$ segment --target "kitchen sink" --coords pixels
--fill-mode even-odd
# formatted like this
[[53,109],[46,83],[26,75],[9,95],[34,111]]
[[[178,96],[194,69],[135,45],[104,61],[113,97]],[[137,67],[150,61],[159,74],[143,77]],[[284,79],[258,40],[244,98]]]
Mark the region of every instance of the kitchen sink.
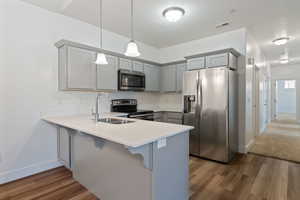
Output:
[[134,121],[125,119],[109,118],[103,118],[99,119],[99,122],[107,123],[112,124],[126,124],[136,122]]

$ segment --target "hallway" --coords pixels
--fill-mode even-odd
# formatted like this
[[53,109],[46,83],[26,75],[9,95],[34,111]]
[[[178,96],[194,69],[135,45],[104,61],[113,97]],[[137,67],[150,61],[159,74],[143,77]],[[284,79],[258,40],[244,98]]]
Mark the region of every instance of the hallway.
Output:
[[255,142],[250,149],[250,153],[277,158],[290,161],[299,162],[300,164],[300,124],[295,121],[293,116],[286,114],[278,115],[278,119],[271,122],[268,126],[265,132],[255,138]]

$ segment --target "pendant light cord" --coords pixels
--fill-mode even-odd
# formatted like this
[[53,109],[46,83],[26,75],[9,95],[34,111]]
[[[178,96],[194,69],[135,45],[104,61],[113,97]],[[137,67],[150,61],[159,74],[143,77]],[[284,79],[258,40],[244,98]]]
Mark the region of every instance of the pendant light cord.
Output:
[[100,15],[99,13],[100,20],[99,18],[100,24],[100,47],[102,50],[103,41],[102,37],[103,39],[103,26],[102,15],[103,17],[102,12],[102,0],[100,0]]
[[134,10],[133,5],[133,0],[131,0],[131,38],[133,42],[134,40],[134,29],[133,25],[134,13],[133,8]]

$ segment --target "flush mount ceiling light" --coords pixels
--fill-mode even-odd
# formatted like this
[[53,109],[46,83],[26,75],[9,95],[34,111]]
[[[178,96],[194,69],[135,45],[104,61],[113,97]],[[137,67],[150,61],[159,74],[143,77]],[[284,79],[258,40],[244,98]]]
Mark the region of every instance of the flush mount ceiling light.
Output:
[[131,57],[136,57],[140,56],[140,53],[137,45],[134,40],[134,32],[133,21],[134,17],[133,8],[133,0],[131,0],[131,39],[129,43],[128,42],[126,50],[125,55]]
[[[102,50],[102,45],[103,29],[102,14],[102,0],[98,0],[100,1],[99,5],[100,3],[100,12],[99,16],[100,20],[100,47]],[[101,53],[97,53],[97,57],[95,63],[95,64],[100,65],[106,65],[108,64],[105,54]]]
[[272,41],[275,45],[283,45],[287,43],[290,39],[289,37],[280,37],[282,38],[278,38]]
[[184,15],[185,14],[185,10],[179,7],[172,7],[168,8],[163,11],[163,15],[168,21],[172,22],[176,22],[181,19]]
[[280,59],[280,63],[282,64],[286,64],[289,63],[289,59],[287,58],[283,58],[285,59]]

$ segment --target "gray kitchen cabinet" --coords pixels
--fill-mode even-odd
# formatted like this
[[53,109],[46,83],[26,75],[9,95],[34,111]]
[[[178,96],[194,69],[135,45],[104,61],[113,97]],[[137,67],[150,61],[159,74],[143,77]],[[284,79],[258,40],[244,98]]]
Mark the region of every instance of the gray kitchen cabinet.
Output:
[[177,73],[176,88],[177,92],[181,92],[182,91],[183,81],[183,75],[186,70],[186,63],[180,63],[182,64],[177,64]]
[[224,53],[212,55],[206,57],[206,67],[209,68],[214,67],[218,67],[227,66],[231,68],[236,69],[237,65],[237,57],[232,54],[233,53],[228,52],[226,53]]
[[128,59],[123,58],[119,58],[119,69],[123,69],[132,71],[132,61]]
[[144,72],[144,63],[141,62],[133,61],[132,67],[133,71]]
[[145,91],[158,92],[160,91],[160,69],[162,69],[158,66],[151,65],[149,64],[145,64],[144,67],[144,71],[146,78],[146,86]]
[[117,90],[118,88],[117,82],[118,76],[118,58],[113,56],[107,55],[106,56],[108,63],[108,65],[97,65],[97,70],[96,68],[97,74],[97,90]]
[[154,121],[161,122],[177,124],[182,124],[182,120],[183,114],[180,112],[161,111],[157,112],[155,112],[154,115]]
[[169,65],[161,68],[161,91],[164,92],[176,92],[176,88],[177,70],[176,65]]
[[196,70],[200,69],[205,68],[205,57],[197,57],[199,58],[195,58],[189,59],[187,61],[187,70]]
[[68,131],[67,129],[61,127],[59,128],[58,129],[58,156],[59,162],[61,162],[65,167],[70,168],[71,168],[71,136]]
[[68,47],[66,48],[66,52],[67,58],[65,64],[64,62],[66,73],[65,71],[66,75],[62,78],[66,79],[66,88],[68,89],[72,89],[91,90],[95,89],[96,81],[96,66],[94,62],[96,56],[95,52],[82,49],[73,47]]

